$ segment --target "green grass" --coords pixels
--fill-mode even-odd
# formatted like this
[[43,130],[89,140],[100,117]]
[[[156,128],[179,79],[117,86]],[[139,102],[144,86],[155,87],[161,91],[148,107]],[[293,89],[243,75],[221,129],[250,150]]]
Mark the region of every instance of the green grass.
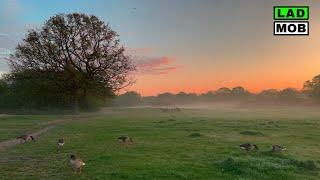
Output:
[[241,131],[240,134],[245,135],[259,136],[263,136],[263,133],[255,131]]
[[[11,180],[13,176],[19,179],[319,179],[320,156],[319,141],[320,143],[319,122],[320,114],[315,110],[305,110],[299,112],[295,109],[245,110],[222,110],[188,109],[178,113],[164,113],[157,109],[118,109],[103,115],[89,117],[83,121],[71,121],[57,126],[39,138],[37,142],[18,145],[0,153],[0,177]],[[69,154],[76,154],[87,163],[82,175],[74,175],[68,165],[68,158]],[[247,142],[256,143],[259,147],[259,151],[245,152],[236,147],[238,145]],[[129,145],[120,145],[117,140],[120,135],[127,135],[134,138],[134,143]],[[272,144],[279,144],[285,146],[288,150],[281,153],[273,153],[269,151]],[[56,142],[59,137],[66,137],[66,144],[61,152],[57,152]],[[4,129],[10,127],[0,121],[0,126]],[[4,139],[5,134],[1,133],[0,138]],[[14,125],[15,119],[10,119]],[[34,122],[41,122],[39,118]]]

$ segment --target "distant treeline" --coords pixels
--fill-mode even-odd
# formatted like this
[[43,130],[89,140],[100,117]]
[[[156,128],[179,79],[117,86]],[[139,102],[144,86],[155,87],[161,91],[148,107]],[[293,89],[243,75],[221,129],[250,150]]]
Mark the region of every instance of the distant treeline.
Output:
[[135,106],[139,105],[156,106],[177,105],[200,104],[206,103],[227,102],[238,102],[249,105],[254,105],[258,104],[265,105],[305,104],[314,103],[314,99],[310,95],[310,91],[304,90],[299,91],[299,90],[292,88],[287,88],[282,90],[270,89],[264,90],[259,93],[252,93],[242,87],[238,87],[230,88],[223,87],[215,91],[209,91],[205,93],[198,95],[194,93],[188,93],[182,92],[175,94],[167,92],[165,93],[159,94],[156,96],[149,96],[143,97],[138,93],[133,91],[127,92],[118,96],[107,104],[114,106]]

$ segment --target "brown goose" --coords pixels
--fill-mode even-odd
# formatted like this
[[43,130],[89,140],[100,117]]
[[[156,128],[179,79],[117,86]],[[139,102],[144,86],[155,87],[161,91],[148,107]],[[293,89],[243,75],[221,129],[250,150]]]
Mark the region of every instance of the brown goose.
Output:
[[79,173],[83,172],[82,171],[83,166],[85,166],[85,163],[80,159],[78,157],[77,159],[75,155],[71,155],[70,158],[70,165],[74,171],[75,175],[79,169]]
[[254,144],[248,143],[244,143],[246,144],[242,144],[238,146],[238,147],[247,151],[254,150],[254,149],[258,150],[258,146]]
[[278,145],[272,145],[271,148],[272,152],[281,152],[286,150],[286,148],[282,146]]
[[30,139],[33,141],[35,141],[34,137],[30,135],[23,135],[18,137],[15,139],[20,139],[21,143],[23,140],[25,143]]
[[127,136],[120,136],[119,138],[118,136],[118,140],[120,143],[124,143],[133,142],[133,139]]

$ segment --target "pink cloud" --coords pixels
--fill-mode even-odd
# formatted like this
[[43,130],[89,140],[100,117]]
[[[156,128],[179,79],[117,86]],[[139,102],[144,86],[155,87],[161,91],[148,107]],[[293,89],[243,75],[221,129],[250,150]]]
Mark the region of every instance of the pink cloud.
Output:
[[174,65],[175,59],[176,58],[168,57],[164,56],[164,57],[157,58],[141,57],[135,57],[134,60],[136,64],[138,72],[139,73],[156,74],[154,75],[161,74],[168,74],[173,72],[177,70],[178,66],[176,65]]

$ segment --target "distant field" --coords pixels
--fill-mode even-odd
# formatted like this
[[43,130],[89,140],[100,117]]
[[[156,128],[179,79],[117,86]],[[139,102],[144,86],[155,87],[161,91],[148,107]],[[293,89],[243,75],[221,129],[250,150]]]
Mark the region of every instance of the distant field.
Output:
[[[18,145],[0,153],[0,179],[140,179],[320,179],[319,171],[320,165],[320,113],[315,109],[303,109],[297,108],[259,109],[184,109],[180,112],[173,113],[163,112],[159,109],[135,108],[125,109],[117,108],[107,113],[88,116],[81,121],[67,121],[50,130],[38,139],[37,142]],[[43,122],[52,120],[57,117],[46,116],[11,116],[9,117],[0,117],[0,140],[7,139],[23,132],[27,132],[46,126]],[[68,164],[68,158],[69,154],[76,154],[87,163],[82,175],[74,175]],[[258,152],[244,152],[235,146],[247,142],[255,143],[260,147]],[[134,144],[126,146],[121,145],[116,141],[119,135],[128,135],[134,138]],[[288,148],[286,152],[274,154],[269,151],[272,144],[279,144]],[[67,142],[62,152],[57,152],[56,142],[59,137],[65,137]]]

